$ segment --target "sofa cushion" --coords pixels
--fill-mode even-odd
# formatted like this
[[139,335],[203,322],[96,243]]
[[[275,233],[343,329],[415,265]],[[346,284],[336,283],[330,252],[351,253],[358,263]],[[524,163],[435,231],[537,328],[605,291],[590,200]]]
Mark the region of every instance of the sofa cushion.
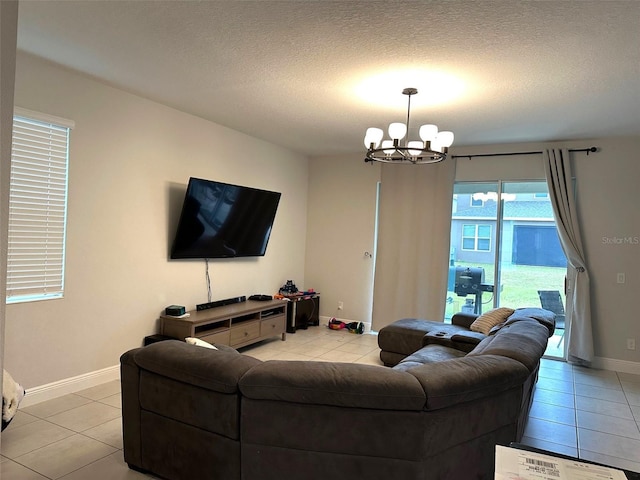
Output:
[[409,318],[404,318],[382,328],[378,335],[378,344],[382,351],[394,352],[406,355],[413,353],[423,346],[423,338],[426,333],[439,328],[443,326],[443,322],[439,322]]
[[530,373],[522,364],[509,358],[494,355],[472,356],[470,354],[465,357],[421,365],[408,370],[407,373],[414,375],[424,388],[427,398],[426,409],[431,410],[443,408],[456,404],[470,402],[521,386]]
[[460,312],[456,312],[451,318],[451,324],[463,327],[469,329],[471,324],[476,320],[479,315],[474,313]]
[[460,331],[462,332],[454,333],[451,337],[452,341],[459,343],[472,345],[476,345],[482,341],[486,336],[485,334],[479,332],[469,331]]
[[224,436],[233,439],[239,439],[239,408],[238,394],[229,394],[183,382],[145,370],[140,370],[140,385],[139,402],[142,410],[169,419],[209,432]]
[[399,370],[404,371],[417,366],[429,363],[440,362],[465,356],[465,352],[459,350],[448,346],[437,344],[430,344],[415,352],[411,355],[402,360],[399,364],[393,367],[394,370]]
[[518,321],[525,321],[533,319],[546,327],[549,331],[549,338],[553,335],[555,328],[555,319],[556,315],[552,312],[548,310],[540,308],[532,308],[517,308],[514,312],[508,319],[506,323],[509,324]]
[[[462,351],[463,352],[471,352],[479,342],[487,336],[482,334],[464,329],[458,332],[455,330],[448,331],[444,330],[440,331],[436,330],[428,333],[424,336],[423,344],[424,346],[436,344]],[[452,326],[455,329],[461,329],[461,327]],[[448,327],[452,327],[451,325],[447,325]]]
[[424,407],[425,397],[423,389],[413,376],[406,373],[371,365],[344,363],[305,361],[285,361],[271,360],[255,366],[242,377],[239,384],[242,394],[251,399],[274,400],[298,403],[395,410],[410,410],[419,411]]
[[540,359],[544,353],[547,345],[548,335],[548,331],[545,326],[530,319],[527,321],[520,321],[508,322],[500,329],[499,333],[493,336],[489,336],[484,340],[471,352],[467,356],[469,357],[481,355],[497,355],[514,359],[525,365],[532,373],[537,367]]
[[135,363],[142,369],[180,381],[223,393],[234,393],[238,391],[238,379],[248,370],[261,362],[253,357],[242,355],[232,348],[220,345],[217,350],[205,348],[197,348],[184,342],[176,340],[168,340],[149,345],[135,353]]
[[488,335],[492,328],[497,325],[506,321],[508,317],[514,313],[514,309],[504,307],[500,307],[488,311],[481,315],[471,324],[470,329],[473,331],[482,333]]

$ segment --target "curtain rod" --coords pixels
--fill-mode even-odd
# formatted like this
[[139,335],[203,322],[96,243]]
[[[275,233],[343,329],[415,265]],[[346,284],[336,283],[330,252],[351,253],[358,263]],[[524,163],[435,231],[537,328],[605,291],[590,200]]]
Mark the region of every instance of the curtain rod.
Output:
[[[469,160],[473,157],[483,157],[504,156],[523,155],[527,155],[542,154],[542,151],[530,151],[526,152],[518,152],[496,153],[481,154],[459,155],[452,155],[451,158],[468,158]],[[569,149],[569,152],[586,152],[588,156],[590,153],[597,152],[599,147],[588,147],[590,148],[574,149]]]

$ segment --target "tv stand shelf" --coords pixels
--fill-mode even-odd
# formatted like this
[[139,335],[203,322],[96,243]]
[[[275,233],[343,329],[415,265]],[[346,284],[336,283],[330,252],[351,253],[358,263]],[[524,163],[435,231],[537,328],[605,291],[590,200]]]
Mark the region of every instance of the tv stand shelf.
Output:
[[189,317],[182,318],[165,316],[161,316],[161,334],[183,340],[187,337],[196,337],[207,342],[227,345],[237,348],[243,347],[274,336],[281,335],[282,340],[286,340],[287,301],[280,300],[260,301],[247,300],[245,302],[198,311],[192,310]]

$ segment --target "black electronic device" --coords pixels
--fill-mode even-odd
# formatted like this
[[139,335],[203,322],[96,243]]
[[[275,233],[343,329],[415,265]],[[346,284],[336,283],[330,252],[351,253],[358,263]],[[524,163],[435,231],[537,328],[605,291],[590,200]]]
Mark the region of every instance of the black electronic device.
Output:
[[264,256],[270,236],[281,193],[191,177],[189,181],[180,218],[171,250],[171,259],[205,258],[209,259],[218,258]]
[[279,293],[283,295],[290,295],[298,293],[298,289],[293,281],[294,280],[287,280],[285,284],[279,289]]
[[249,297],[249,300],[260,301],[268,301],[273,299],[274,298],[270,295],[260,294],[254,294]]
[[165,308],[165,313],[166,315],[175,316],[179,316],[183,315],[187,312],[186,311],[184,306],[174,305],[172,305]]
[[196,305],[196,310],[199,311],[215,308],[228,305],[239,303],[246,301],[246,296],[238,296],[240,297],[235,297]]

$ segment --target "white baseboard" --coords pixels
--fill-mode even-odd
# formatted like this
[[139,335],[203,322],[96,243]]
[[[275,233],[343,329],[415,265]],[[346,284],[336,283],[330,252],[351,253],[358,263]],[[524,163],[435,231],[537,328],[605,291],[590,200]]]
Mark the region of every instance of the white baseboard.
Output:
[[120,365],[116,365],[111,367],[69,378],[43,385],[27,389],[26,394],[21,403],[20,408],[26,407],[62,396],[71,393],[73,393],[111,381],[120,379]]
[[591,365],[595,368],[625,373],[640,375],[640,363],[622,360],[606,358],[602,357],[595,357]]

